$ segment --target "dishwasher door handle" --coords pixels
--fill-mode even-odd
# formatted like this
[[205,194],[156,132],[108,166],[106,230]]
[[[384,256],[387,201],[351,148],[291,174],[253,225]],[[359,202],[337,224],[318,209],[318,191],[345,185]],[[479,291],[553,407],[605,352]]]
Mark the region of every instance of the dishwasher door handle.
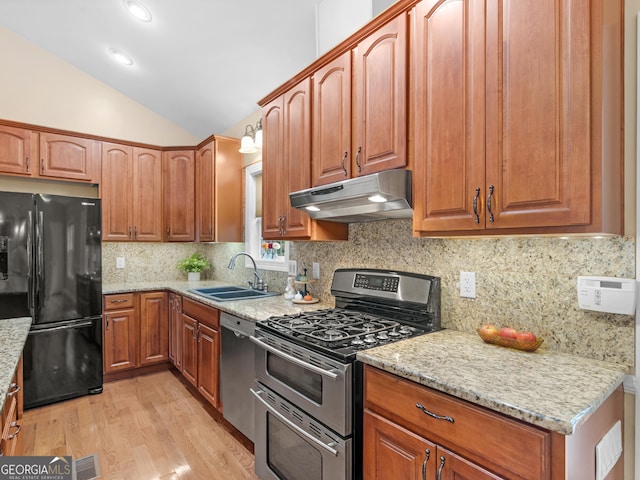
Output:
[[334,380],[338,378],[338,374],[334,372],[323,369],[299,359],[293,356],[283,352],[263,342],[263,338],[258,338],[251,336],[248,338],[255,344],[267,351],[284,359],[309,370]]

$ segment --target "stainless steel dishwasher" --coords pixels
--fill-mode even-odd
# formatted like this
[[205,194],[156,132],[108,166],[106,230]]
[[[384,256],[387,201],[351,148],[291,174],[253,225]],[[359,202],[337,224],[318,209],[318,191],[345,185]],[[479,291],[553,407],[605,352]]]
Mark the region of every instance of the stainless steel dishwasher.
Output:
[[251,321],[227,313],[222,311],[220,322],[222,328],[221,345],[220,387],[224,418],[248,438],[254,442],[254,402],[250,390],[255,382],[255,353],[253,343],[249,340],[249,336],[253,335],[255,323]]

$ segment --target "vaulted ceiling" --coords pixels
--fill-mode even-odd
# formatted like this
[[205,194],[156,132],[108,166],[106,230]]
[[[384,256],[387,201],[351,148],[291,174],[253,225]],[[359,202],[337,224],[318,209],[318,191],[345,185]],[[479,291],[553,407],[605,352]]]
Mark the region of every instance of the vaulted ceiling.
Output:
[[[316,55],[316,0],[140,0],[152,13],[152,22],[144,23],[132,16],[125,8],[123,0],[1,0],[0,5],[0,24],[130,97],[200,138],[223,131],[259,109],[256,102],[312,62]],[[127,53],[135,62],[130,66],[118,64],[109,54],[111,47]]]

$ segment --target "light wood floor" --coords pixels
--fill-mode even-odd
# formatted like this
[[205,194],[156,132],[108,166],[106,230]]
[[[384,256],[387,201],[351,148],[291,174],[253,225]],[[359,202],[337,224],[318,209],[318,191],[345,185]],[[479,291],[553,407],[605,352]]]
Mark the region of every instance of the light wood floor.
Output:
[[170,370],[107,383],[102,394],[82,397],[51,405],[25,411],[23,432],[25,455],[70,455],[75,459],[94,453],[98,453],[102,480],[161,480],[204,479],[208,480],[255,479],[253,456],[231,432],[231,428],[221,420],[216,421],[203,405]]

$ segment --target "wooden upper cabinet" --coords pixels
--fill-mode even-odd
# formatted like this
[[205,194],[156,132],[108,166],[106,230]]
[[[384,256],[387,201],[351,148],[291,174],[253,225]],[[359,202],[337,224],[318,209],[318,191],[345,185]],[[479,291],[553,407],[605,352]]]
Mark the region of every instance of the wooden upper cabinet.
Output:
[[480,233],[622,233],[622,1],[592,0],[577,12],[571,0],[520,1],[494,0],[483,2],[461,2],[450,0],[425,0],[415,7],[415,29],[412,48],[415,141],[414,230],[417,235]]
[[123,145],[104,142],[102,146],[102,181],[100,186],[102,202],[102,240],[107,241],[133,241],[132,196],[131,192],[132,184],[131,180],[132,170],[132,147]]
[[181,151],[163,151],[163,172],[164,226],[165,240],[170,241],[195,241],[195,158],[193,150],[183,150]]
[[[473,2],[423,0],[414,9],[414,33],[412,41],[412,69],[414,89],[414,153],[415,163],[413,188],[414,206],[414,229],[423,231],[444,230],[484,230],[479,214],[484,201],[479,196],[484,194],[485,117],[484,2]],[[474,215],[474,205],[478,214]]]
[[389,169],[407,166],[407,98],[408,76],[407,68],[408,46],[408,16],[403,13],[361,41],[353,51],[353,114],[351,152],[353,177]]
[[31,176],[34,169],[37,173],[38,145],[38,133],[28,129],[0,125],[0,173],[23,175]]
[[100,142],[90,139],[72,136],[43,132],[40,135],[40,165],[39,176],[69,180],[93,182],[98,183],[99,175]]
[[304,212],[290,206],[289,193],[311,187],[311,80],[306,78],[263,107],[262,123],[264,134],[263,146],[262,219],[262,234],[265,239],[339,240],[347,238],[347,225],[328,222],[314,221]]
[[351,160],[353,153],[351,149],[351,51],[348,51],[318,70],[313,75],[313,138],[312,185],[317,186],[343,180],[351,176]]
[[242,179],[243,157],[239,152],[240,143],[237,139],[217,136],[214,140],[199,149],[196,153],[196,230],[198,242],[243,242],[243,196]]
[[162,168],[160,151],[104,142],[102,146],[102,174],[101,187],[103,230],[102,238],[106,241],[162,241]]
[[162,154],[160,150],[133,147],[133,178],[132,192],[133,238],[137,241],[151,241],[158,242],[162,241],[162,214],[163,210],[162,193]]

